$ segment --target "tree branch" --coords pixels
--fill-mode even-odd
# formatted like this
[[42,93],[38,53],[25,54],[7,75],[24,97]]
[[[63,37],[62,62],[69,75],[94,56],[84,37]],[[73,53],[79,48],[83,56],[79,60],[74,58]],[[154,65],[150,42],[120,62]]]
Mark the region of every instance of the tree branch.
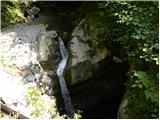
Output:
[[29,119],[29,118],[18,112],[12,109],[5,104],[1,103],[0,104],[0,109],[4,112],[12,116],[16,116],[16,118],[21,119]]

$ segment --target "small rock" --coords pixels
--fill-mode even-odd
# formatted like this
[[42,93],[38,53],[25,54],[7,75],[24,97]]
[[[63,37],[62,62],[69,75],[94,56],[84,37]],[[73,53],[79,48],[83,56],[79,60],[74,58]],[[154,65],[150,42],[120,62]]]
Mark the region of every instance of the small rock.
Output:
[[36,76],[32,74],[33,75],[29,75],[25,78],[24,79],[29,82],[34,82],[36,80]]

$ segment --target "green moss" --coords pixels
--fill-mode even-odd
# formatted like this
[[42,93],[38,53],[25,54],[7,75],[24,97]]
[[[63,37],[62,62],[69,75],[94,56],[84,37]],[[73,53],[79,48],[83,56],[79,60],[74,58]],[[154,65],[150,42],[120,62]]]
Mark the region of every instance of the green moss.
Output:
[[41,114],[42,110],[42,106],[43,102],[41,98],[41,92],[42,94],[41,90],[35,87],[29,87],[28,90],[26,97],[26,101],[28,105],[32,105],[34,107],[34,111],[33,115],[35,115],[37,117]]
[[148,74],[146,72],[140,71],[134,71],[130,73],[131,80],[130,81],[128,84],[127,91],[127,95],[128,103],[126,109],[126,113],[129,117],[130,118],[138,119],[143,118],[143,119],[146,118],[158,118],[159,116],[159,111],[158,109],[159,107],[158,83],[158,80],[156,80]]

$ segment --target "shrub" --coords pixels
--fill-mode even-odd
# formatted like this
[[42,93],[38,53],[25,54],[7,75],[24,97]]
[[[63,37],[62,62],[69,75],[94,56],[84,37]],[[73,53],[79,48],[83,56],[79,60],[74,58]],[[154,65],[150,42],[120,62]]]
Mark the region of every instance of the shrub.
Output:
[[17,23],[18,22],[22,22],[24,18],[22,10],[20,6],[20,1],[16,0],[11,0],[13,1],[2,1],[1,4],[1,8],[2,6],[1,11],[1,25],[2,25],[1,27],[3,28],[11,24]]

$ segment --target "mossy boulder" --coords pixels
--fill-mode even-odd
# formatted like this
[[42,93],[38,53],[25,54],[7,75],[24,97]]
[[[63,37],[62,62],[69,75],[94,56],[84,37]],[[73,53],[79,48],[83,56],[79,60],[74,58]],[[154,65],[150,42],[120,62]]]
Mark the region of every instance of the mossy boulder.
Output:
[[107,57],[108,53],[108,49],[105,47],[100,47],[98,46],[93,48],[90,44],[89,39],[91,38],[90,36],[85,34],[83,29],[81,26],[82,22],[83,24],[83,19],[78,26],[73,30],[71,42],[70,40],[68,47],[69,55],[67,63],[67,66],[65,71],[65,75],[66,81],[68,85],[73,85],[82,81],[84,81],[90,78],[100,69],[99,66],[99,61]]

